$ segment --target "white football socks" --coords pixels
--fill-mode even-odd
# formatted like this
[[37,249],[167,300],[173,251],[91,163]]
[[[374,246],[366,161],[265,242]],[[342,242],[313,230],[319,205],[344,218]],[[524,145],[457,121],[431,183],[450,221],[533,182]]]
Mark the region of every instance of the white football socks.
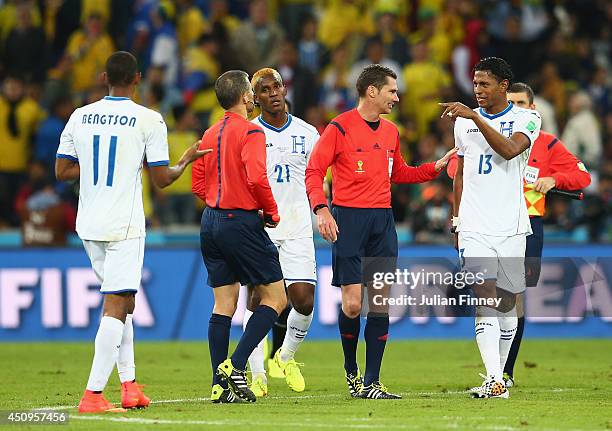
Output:
[[292,360],[299,346],[303,341],[307,334],[313,318],[313,314],[312,312],[308,315],[299,314],[293,307],[288,315],[287,324],[287,329],[280,352],[280,357],[281,361],[286,362]]
[[498,318],[495,316],[481,316],[477,315],[475,327],[476,337],[477,344],[481,354],[482,360],[486,369],[487,376],[493,376],[496,381],[502,381],[502,369],[500,366],[500,353],[499,349],[500,337],[500,327]]
[[500,332],[499,346],[500,358],[500,365],[502,370],[503,370],[511,348],[513,340],[517,330],[518,322],[518,318],[516,312],[516,308],[513,308],[512,310],[506,313],[498,313],[498,317]]
[[[261,376],[265,378],[264,355],[266,336],[256,347],[253,351],[249,357],[248,361],[250,370],[252,374],[253,379],[259,376]],[[254,313],[246,308],[244,315],[243,322],[243,330],[246,328],[248,321],[253,314]]]
[[100,322],[99,328],[95,340],[95,350],[94,357],[87,386],[87,389],[91,391],[103,391],[117,361],[120,347],[123,335],[124,323],[113,317],[107,316],[103,316]]
[[134,334],[133,329],[133,314],[127,314],[124,326],[121,344],[118,355],[117,368],[121,383],[128,382],[135,380],[134,340],[133,339]]

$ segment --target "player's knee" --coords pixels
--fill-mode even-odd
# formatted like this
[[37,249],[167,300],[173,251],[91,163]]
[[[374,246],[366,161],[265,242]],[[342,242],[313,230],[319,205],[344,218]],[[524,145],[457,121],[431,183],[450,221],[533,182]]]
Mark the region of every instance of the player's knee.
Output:
[[361,302],[356,298],[348,298],[343,300],[342,309],[345,315],[350,318],[354,318],[358,316],[361,312]]
[[296,303],[292,302],[292,305],[295,310],[299,313],[306,316],[310,315],[313,311],[314,305],[314,299],[310,298],[304,298],[300,303]]
[[236,311],[237,307],[236,302],[229,300],[220,301],[216,300],[214,305],[213,312],[215,314],[223,315],[228,316],[233,316]]

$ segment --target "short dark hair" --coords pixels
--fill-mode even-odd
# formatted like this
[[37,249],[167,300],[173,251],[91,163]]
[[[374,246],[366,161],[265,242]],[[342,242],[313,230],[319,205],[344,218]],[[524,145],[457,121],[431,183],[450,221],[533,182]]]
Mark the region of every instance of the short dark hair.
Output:
[[373,86],[379,90],[387,83],[387,76],[397,80],[397,76],[395,72],[389,68],[378,64],[373,64],[366,66],[360,74],[356,82],[356,87],[359,97],[365,96],[366,91],[369,86]]
[[488,57],[480,60],[474,67],[474,72],[479,71],[489,71],[499,82],[503,80],[507,80],[511,83],[514,76],[512,70],[510,66],[504,59],[496,57]]
[[250,85],[248,75],[247,73],[241,70],[231,70],[222,74],[215,82],[215,93],[218,100],[223,109],[228,109],[237,104],[242,95],[249,90]]
[[108,83],[112,86],[125,87],[132,84],[138,72],[138,66],[136,58],[131,53],[124,51],[117,51],[108,58],[106,62],[106,71]]
[[534,98],[535,96],[533,91],[531,87],[525,83],[521,82],[517,82],[512,84],[511,84],[507,90],[508,93],[526,93],[528,98],[529,103],[531,106],[534,102]]

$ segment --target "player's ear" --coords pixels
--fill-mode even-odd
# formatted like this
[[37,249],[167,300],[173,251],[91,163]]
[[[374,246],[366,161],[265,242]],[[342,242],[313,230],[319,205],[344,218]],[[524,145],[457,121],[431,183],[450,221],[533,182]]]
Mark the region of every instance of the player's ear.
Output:
[[134,79],[134,85],[136,85],[140,84],[142,77],[142,76],[141,72],[137,72]]
[[502,90],[502,91],[507,92],[509,85],[509,81],[505,79],[500,82],[500,86]]
[[108,76],[106,72],[102,72],[102,80],[104,84],[108,86],[109,84],[108,80]]

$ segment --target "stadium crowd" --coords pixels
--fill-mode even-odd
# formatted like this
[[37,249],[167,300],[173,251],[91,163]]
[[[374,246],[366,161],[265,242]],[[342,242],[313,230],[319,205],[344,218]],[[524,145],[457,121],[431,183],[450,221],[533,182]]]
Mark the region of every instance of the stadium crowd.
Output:
[[[108,94],[100,76],[107,57],[117,49],[131,51],[138,59],[143,76],[135,101],[163,113],[167,124],[172,163],[224,112],[217,104],[212,85],[223,71],[239,68],[251,73],[265,66],[276,67],[284,79],[292,112],[322,131],[332,117],[356,105],[355,79],[365,65],[378,62],[396,71],[401,101],[390,116],[400,129],[403,155],[412,165],[436,160],[455,144],[450,119],[440,119],[439,101],[459,100],[473,107],[472,68],[481,57],[496,56],[506,59],[514,67],[515,80],[529,83],[536,92],[536,105],[543,118],[542,130],[553,133],[584,162],[593,178],[583,203],[550,197],[545,221],[549,230],[568,240],[612,241],[612,93],[611,60],[612,4],[605,0],[332,0],[8,0],[0,8],[0,75],[3,83],[0,98],[0,230],[22,227],[24,239],[37,233],[27,227],[41,217],[67,231],[73,230],[79,193],[74,185],[56,183],[53,178],[55,155],[62,129],[75,108],[97,100]],[[415,242],[448,243],[451,206],[451,180],[442,176],[436,182],[419,185],[394,186],[392,200],[396,222],[410,229]],[[190,174],[162,191],[152,186],[144,174],[145,210],[150,226],[187,225],[198,223],[201,204],[192,194]],[[62,234],[50,241],[61,242]],[[584,236],[575,235],[580,226]]]

